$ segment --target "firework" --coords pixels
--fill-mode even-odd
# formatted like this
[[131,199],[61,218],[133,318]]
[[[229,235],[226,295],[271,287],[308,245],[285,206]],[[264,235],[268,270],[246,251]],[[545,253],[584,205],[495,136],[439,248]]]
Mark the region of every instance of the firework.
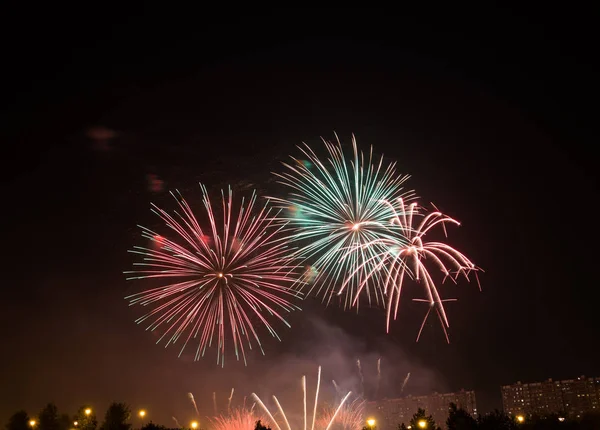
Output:
[[400,392],[403,393],[404,389],[410,378],[410,373],[409,371],[403,381]]
[[167,285],[151,288],[128,297],[132,304],[154,305],[154,309],[136,321],[142,323],[151,320],[148,330],[165,329],[157,343],[166,338],[166,347],[182,339],[181,355],[191,339],[199,339],[194,359],[199,360],[214,343],[217,349],[217,362],[224,366],[226,338],[234,345],[236,359],[246,361],[246,346],[251,350],[255,343],[264,355],[255,320],[275,338],[280,339],[268,318],[279,320],[289,327],[281,313],[299,309],[291,301],[297,294],[288,288],[298,280],[285,237],[280,232],[285,226],[276,222],[277,213],[271,209],[268,202],[254,214],[257,196],[254,192],[247,202],[243,199],[238,207],[234,207],[233,194],[230,187],[227,196],[222,190],[222,212],[214,210],[205,187],[201,185],[204,208],[200,221],[180,194],[171,193],[177,202],[178,210],[172,215],[154,205],[152,210],[171,230],[173,238],[162,236],[147,228],[141,227],[143,236],[153,242],[152,248],[136,247],[130,252],[143,256],[143,261],[133,265],[142,267],[129,279],[156,278],[161,281],[168,280]]
[[336,415],[336,408],[326,407],[319,417],[317,427],[320,428],[326,428],[332,422],[331,429],[334,430],[361,430],[364,426],[364,411],[366,402],[361,399],[356,399],[351,402],[344,405]]
[[[449,324],[443,303],[454,299],[441,299],[437,288],[425,263],[430,261],[445,275],[442,283],[448,278],[455,283],[461,274],[468,280],[471,272],[475,273],[478,284],[477,271],[482,270],[477,267],[463,254],[446,243],[440,242],[427,242],[425,236],[435,227],[441,227],[446,235],[446,224],[461,225],[458,221],[436,210],[427,214],[421,212],[416,201],[407,205],[403,198],[398,198],[392,204],[389,200],[383,202],[395,213],[390,222],[399,227],[400,233],[397,238],[382,238],[361,246],[369,248],[375,245],[382,245],[385,250],[371,258],[370,272],[358,287],[358,291],[365,287],[370,277],[379,277],[385,272],[383,291],[388,296],[386,326],[388,333],[391,315],[396,319],[404,280],[410,277],[422,286],[427,298],[415,300],[429,303],[429,309],[417,337],[418,342],[425,322],[432,309],[435,309],[448,340],[447,328]],[[352,282],[352,272],[344,283]]]
[[359,375],[360,379],[361,387],[361,395],[364,396],[364,389],[365,385],[364,382],[364,377],[361,364],[360,359],[357,359],[356,362]]
[[268,420],[251,410],[243,408],[239,409],[235,409],[226,416],[221,416],[215,417],[210,420],[214,430],[250,430],[254,429],[257,421],[260,420],[262,424],[268,427],[270,424]]
[[[319,424],[318,430],[329,430],[340,412],[351,393],[349,391],[342,399],[338,407],[330,416],[329,421],[325,422]],[[315,399],[313,411],[311,430],[315,430],[315,426],[317,423],[317,411],[320,387],[321,371],[320,365],[318,369],[317,385],[315,393]],[[278,422],[274,419],[273,415],[259,397],[254,392],[252,395],[258,404],[264,411],[267,415],[271,423],[275,426],[277,430],[282,430]],[[303,395],[303,429],[307,430],[307,398],[306,379],[304,375],[302,379]],[[283,409],[276,396],[272,396],[274,401],[287,429],[288,430],[293,430]]]
[[187,395],[191,402],[193,406],[197,416],[200,416],[195,399],[192,393],[190,391]]
[[228,403],[227,410],[229,414],[231,410],[231,403],[233,398],[234,392],[234,388],[232,388],[230,396],[228,398]]
[[[394,213],[387,205],[381,204],[381,200],[393,200],[399,197],[412,198],[412,192],[405,192],[402,187],[408,176],[397,175],[395,163],[384,163],[384,158],[375,161],[372,148],[367,157],[358,150],[356,139],[352,136],[353,158],[347,161],[336,134],[336,144],[323,140],[328,153],[326,161],[322,161],[308,145],[298,146],[307,160],[293,159],[294,163],[284,163],[286,171],[280,174],[275,173],[279,182],[291,190],[287,199],[271,198],[282,209],[281,218],[289,223],[290,239],[300,244],[297,254],[300,259],[311,263],[307,267],[303,287],[309,285],[308,294],[322,295],[323,301],[329,303],[338,291],[341,282],[349,273],[353,273],[352,279],[344,284],[345,295],[344,308],[358,305],[358,295],[356,289],[366,275],[376,263],[371,259],[380,253],[377,240],[396,237],[400,226],[388,224]],[[374,297],[376,302],[384,303],[379,285],[384,283],[373,275],[366,291],[368,302]],[[370,247],[362,246],[368,243],[376,244]],[[348,248],[356,251],[348,255]]]
[[381,358],[379,358],[377,362],[377,383],[376,394],[375,398],[378,399],[379,399],[379,395],[381,383]]

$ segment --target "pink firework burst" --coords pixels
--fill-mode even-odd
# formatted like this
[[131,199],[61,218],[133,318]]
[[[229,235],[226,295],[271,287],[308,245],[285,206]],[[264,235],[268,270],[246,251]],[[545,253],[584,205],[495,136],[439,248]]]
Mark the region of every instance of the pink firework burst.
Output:
[[444,274],[443,283],[447,278],[456,283],[460,275],[470,281],[469,275],[473,272],[479,286],[477,271],[482,271],[462,253],[446,243],[426,240],[426,235],[434,228],[441,227],[447,237],[446,224],[461,225],[458,221],[443,214],[434,207],[436,211],[425,214],[419,211],[419,206],[415,201],[407,205],[401,197],[394,202],[384,201],[380,202],[392,209],[394,216],[389,222],[401,228],[397,239],[383,238],[364,245],[382,249],[373,259],[376,263],[363,283],[373,276],[381,276],[381,272],[385,273],[383,289],[388,298],[387,309],[386,328],[388,332],[393,308],[393,318],[396,319],[403,285],[407,277],[422,285],[426,298],[413,300],[428,303],[429,308],[421,326],[417,337],[418,341],[426,321],[432,309],[435,309],[447,339],[449,342],[447,330],[449,324],[443,303],[454,299],[442,299],[427,266],[432,264]]
[[201,185],[204,209],[201,213],[203,217],[199,219],[179,193],[171,194],[177,202],[178,210],[170,214],[154,205],[152,210],[171,229],[171,235],[160,235],[142,226],[142,236],[152,241],[153,247],[135,247],[131,252],[143,257],[142,261],[133,264],[140,270],[125,273],[135,274],[130,279],[144,279],[153,278],[170,281],[164,285],[150,288],[126,298],[132,305],[153,306],[152,310],[135,322],[151,321],[147,330],[163,329],[157,344],[166,338],[166,346],[182,341],[181,355],[192,338],[198,341],[195,360],[204,355],[207,348],[215,345],[217,349],[217,363],[224,365],[225,347],[227,339],[233,344],[237,360],[241,356],[246,364],[246,345],[251,350],[254,342],[264,354],[257,329],[262,326],[275,338],[280,339],[269,320],[274,319],[289,325],[281,314],[299,308],[291,303],[297,293],[288,288],[299,280],[296,268],[289,256],[291,252],[281,231],[284,226],[276,223],[268,202],[255,213],[256,193],[246,202],[243,198],[240,205],[235,205],[230,187],[227,195],[221,191],[222,204],[219,211],[214,210],[205,187]]
[[254,408],[250,409],[244,408],[239,408],[232,411],[227,415],[221,415],[210,419],[214,430],[251,430],[255,428],[256,422],[260,420],[262,425],[270,428],[270,423],[260,414],[256,412]]
[[317,421],[317,428],[326,428],[329,423],[332,423],[330,429],[333,430],[361,430],[364,426],[364,422],[365,401],[359,398],[358,398],[343,406],[336,415],[336,408],[330,407],[326,407],[321,413]]

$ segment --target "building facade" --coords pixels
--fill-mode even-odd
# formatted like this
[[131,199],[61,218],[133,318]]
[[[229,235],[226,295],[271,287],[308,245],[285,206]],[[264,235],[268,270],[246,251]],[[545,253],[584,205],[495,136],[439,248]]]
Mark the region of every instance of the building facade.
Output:
[[370,416],[376,419],[378,430],[396,430],[398,425],[402,423],[408,424],[410,420],[419,408],[424,409],[428,415],[432,415],[435,421],[443,428],[447,418],[450,403],[454,403],[459,407],[464,409],[469,412],[472,416],[476,417],[477,413],[476,400],[474,391],[468,391],[463,390],[453,393],[436,393],[425,396],[409,396],[391,399],[385,399],[367,404],[367,410]]
[[503,405],[505,412],[511,415],[526,414],[546,415],[553,414],[564,414],[571,417],[579,417],[586,413],[600,413],[600,377],[593,378],[582,376],[576,379],[557,381],[549,380],[542,382],[524,384],[519,382],[501,387]]

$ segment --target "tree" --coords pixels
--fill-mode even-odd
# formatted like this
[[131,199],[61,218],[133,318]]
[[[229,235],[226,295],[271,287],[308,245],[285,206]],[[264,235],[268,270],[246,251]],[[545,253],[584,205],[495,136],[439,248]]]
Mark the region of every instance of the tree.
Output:
[[517,428],[515,421],[509,416],[503,412],[497,410],[484,416],[480,416],[478,422],[480,430],[512,430]]
[[[96,430],[98,423],[97,418],[95,414],[91,409],[86,406],[81,406],[76,413],[74,421],[78,422],[77,429],[80,430]],[[86,410],[90,410],[90,414],[86,414]]]
[[61,423],[58,414],[58,410],[55,404],[49,402],[39,414],[38,419],[39,423],[38,426],[39,430],[61,430]]
[[398,425],[398,430],[408,430],[405,424],[403,423],[402,423]]
[[18,411],[10,417],[8,422],[5,426],[6,430],[30,430],[29,423],[30,419],[28,415],[25,411]]
[[600,413],[588,413],[583,416],[580,422],[581,428],[583,430],[599,429],[600,427]]
[[266,426],[262,424],[261,420],[258,420],[256,423],[255,429],[253,430],[271,430],[271,428]]
[[143,426],[140,430],[167,430],[166,426],[154,424],[151,420],[150,422]]
[[475,419],[465,410],[461,408],[457,408],[457,405],[453,403],[450,403],[449,408],[449,415],[446,424],[448,430],[473,430],[477,429],[477,423]]
[[128,422],[131,416],[131,411],[128,405],[123,403],[119,403],[113,402],[109,407],[106,412],[104,421],[101,427],[102,430],[131,430],[131,423]]
[[419,407],[417,411],[413,416],[410,421],[410,425],[412,429],[417,429],[436,430],[440,428],[436,424],[432,416],[430,415],[427,416],[425,410]]
[[68,414],[64,413],[62,414],[61,414],[58,421],[59,421],[59,426],[60,430],[69,430],[73,428],[74,426],[74,422]]

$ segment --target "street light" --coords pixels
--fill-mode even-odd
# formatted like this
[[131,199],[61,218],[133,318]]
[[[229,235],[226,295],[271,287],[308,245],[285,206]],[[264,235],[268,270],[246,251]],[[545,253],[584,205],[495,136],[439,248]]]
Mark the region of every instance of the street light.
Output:
[[516,417],[516,418],[519,423],[523,423],[525,419],[523,415],[519,415],[517,416]]
[[145,417],[146,413],[146,411],[144,410],[140,410],[139,412],[139,416],[143,419]]
[[29,423],[30,427],[34,428],[36,426],[37,422],[34,420],[30,420]]
[[558,421],[560,422],[564,422],[565,420],[565,418],[563,417],[558,417]]
[[74,421],[74,426],[78,426],[78,421]]
[[191,428],[193,429],[197,429],[198,427],[198,423],[197,421],[193,421],[191,424]]
[[89,416],[92,412],[93,411],[89,408],[86,408],[84,412],[86,416]]
[[370,417],[367,421],[368,426],[372,428],[373,427],[374,427],[376,422],[375,419],[371,418]]
[[422,419],[420,420],[419,420],[417,424],[418,424],[419,428],[425,429],[427,426],[427,421]]

